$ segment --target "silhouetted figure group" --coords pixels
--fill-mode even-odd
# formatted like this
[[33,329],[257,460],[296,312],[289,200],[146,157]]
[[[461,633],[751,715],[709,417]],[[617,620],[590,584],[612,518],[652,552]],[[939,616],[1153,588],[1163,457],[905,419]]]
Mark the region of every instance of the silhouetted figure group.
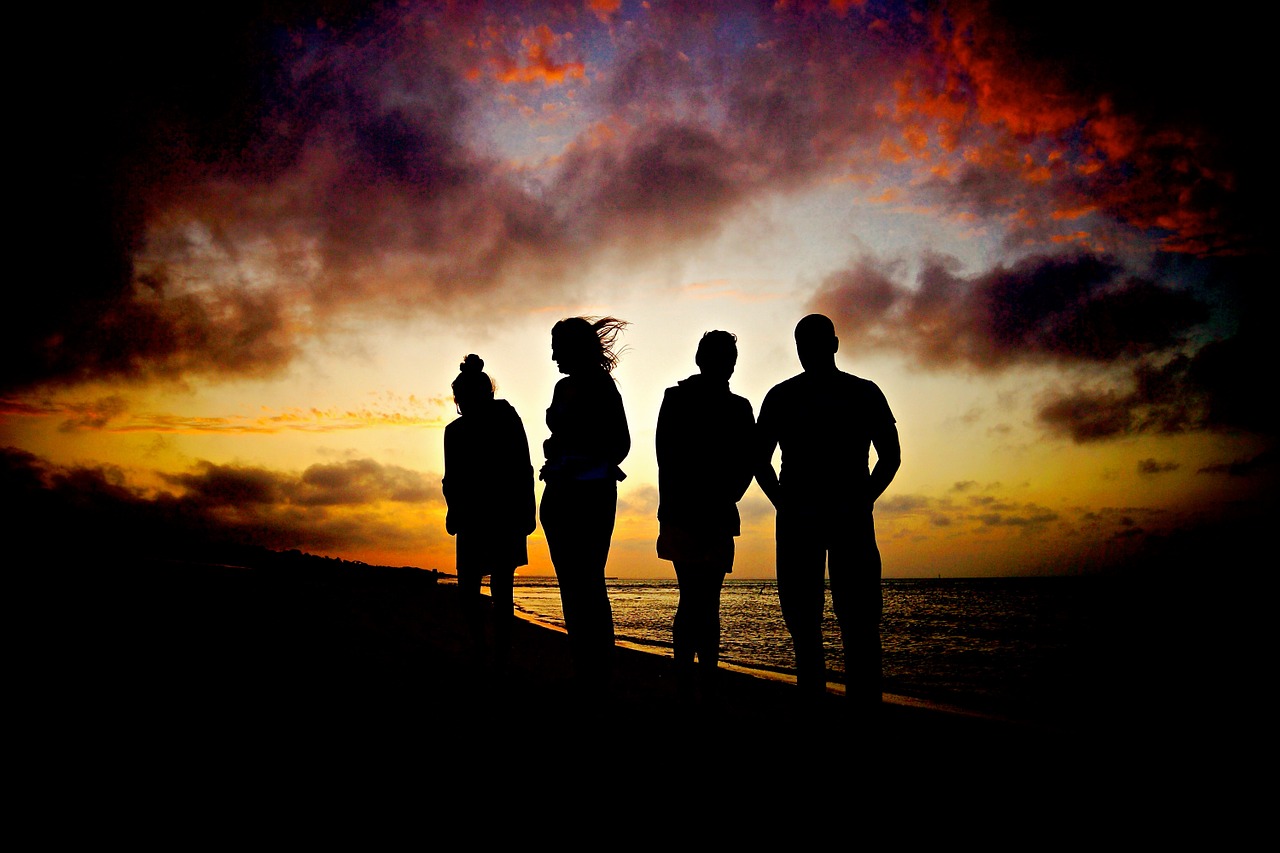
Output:
[[[812,313],[797,324],[794,337],[803,371],[768,391],[756,420],[750,402],[728,388],[738,357],[736,336],[721,330],[705,333],[694,357],[700,371],[666,390],[657,423],[656,446],[659,469],[658,556],[673,563],[681,596],[672,629],[674,656],[682,694],[714,697],[720,645],[720,595],[726,575],[731,573],[741,524],[737,505],[754,477],[776,510],[776,570],[780,607],[794,646],[799,690],[805,695],[826,694],[822,623],[827,575],[842,636],[849,707],[856,712],[873,711],[881,701],[881,561],[875,538],[873,508],[901,465],[895,418],[878,386],[836,368],[837,336],[829,318]],[[552,357],[562,374],[547,410],[540,516],[558,582],[576,677],[588,689],[607,688],[612,676],[614,630],[605,570],[615,523],[618,483],[632,442],[622,399],[611,374],[618,363],[617,337],[627,324],[615,318],[571,317],[552,328]],[[489,575],[494,606],[495,660],[505,662],[510,652],[513,574],[527,562],[527,537],[534,529],[534,487],[526,434],[512,406],[494,398],[494,387],[477,356],[469,355],[452,387],[460,416],[446,428],[444,493],[448,504],[447,531],[457,536],[457,572],[474,647],[484,654],[480,583]],[[772,465],[776,450],[781,449],[781,472]],[[874,469],[869,464],[871,447],[878,454]]]

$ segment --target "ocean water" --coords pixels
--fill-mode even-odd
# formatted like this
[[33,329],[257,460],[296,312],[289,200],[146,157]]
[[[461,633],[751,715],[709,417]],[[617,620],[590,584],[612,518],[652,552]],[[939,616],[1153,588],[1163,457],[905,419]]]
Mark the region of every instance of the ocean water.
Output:
[[[1104,679],[1109,628],[1106,621],[1106,596],[1099,579],[1087,577],[1043,578],[884,580],[882,631],[884,692],[992,715],[1038,723],[1060,724],[1091,713],[1090,704],[1102,701],[1099,684]],[[721,598],[722,663],[778,677],[794,678],[794,660],[790,638],[781,617],[775,580],[727,579]],[[675,579],[627,580],[609,580],[609,592],[619,642],[660,654],[671,655],[671,626],[680,596]],[[518,611],[543,623],[564,627],[556,579],[516,577],[515,600]],[[824,629],[830,683],[838,691],[844,678],[839,632],[828,593]]]

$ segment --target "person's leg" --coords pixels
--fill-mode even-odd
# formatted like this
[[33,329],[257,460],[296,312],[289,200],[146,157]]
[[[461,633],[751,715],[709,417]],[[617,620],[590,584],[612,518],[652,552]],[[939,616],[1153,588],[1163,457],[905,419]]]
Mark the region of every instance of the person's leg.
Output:
[[697,608],[697,598],[696,577],[693,568],[685,560],[674,560],[673,565],[677,579],[679,594],[677,608],[673,621],[672,633],[673,657],[678,666],[692,666],[696,655],[694,614]]
[[610,680],[612,672],[615,633],[607,587],[606,572],[616,514],[617,493],[616,484],[611,481],[591,481],[583,492],[579,515],[582,520],[581,585],[587,624],[588,659],[592,677],[602,682]]
[[694,622],[698,595],[695,570],[685,560],[673,560],[673,566],[677,577],[679,596],[672,629],[673,655],[676,668],[677,688],[682,698],[687,700],[692,699],[694,690],[694,667],[697,650],[695,639],[696,626]]
[[602,480],[601,484],[589,483],[549,484],[544,491],[541,516],[551,558],[558,579],[566,627],[577,673],[589,680],[607,679],[612,661],[614,631],[605,578],[605,571],[616,510],[616,485]]
[[557,483],[547,483],[540,507],[540,517],[550,556],[557,579],[566,631],[568,635],[572,654],[576,665],[580,656],[581,630],[579,623],[584,617],[579,615],[582,607],[578,580],[580,575],[578,549],[574,533],[573,509],[570,505],[565,485]]
[[779,600],[784,620],[793,641],[799,688],[808,695],[826,693],[825,667],[821,628],[825,594],[824,582],[826,554],[825,545],[809,518],[794,512],[779,511],[777,515],[776,550],[776,568]]
[[456,572],[458,580],[459,600],[464,624],[467,630],[470,652],[477,662],[482,662],[487,653],[483,609],[484,602],[481,594],[482,572],[476,565],[472,553],[474,544],[467,534],[458,534],[456,538]]
[[699,642],[697,649],[699,661],[704,673],[713,673],[717,670],[720,653],[720,601],[723,585],[727,575],[732,569],[736,546],[732,537],[726,537],[725,541],[719,542],[702,569],[702,577],[700,581],[699,611],[702,615],[702,626],[698,632]]
[[882,693],[882,676],[880,623],[882,614],[881,559],[876,543],[873,516],[869,512],[846,519],[839,541],[832,541],[829,567],[834,611],[840,626],[845,660],[846,694],[852,706],[871,709],[880,704]]
[[501,667],[507,666],[510,660],[514,617],[513,582],[515,567],[504,569],[495,569],[490,576],[490,589],[492,605],[495,663]]
[[701,589],[699,600],[700,627],[697,634],[698,638],[697,652],[699,673],[704,695],[713,699],[717,688],[720,651],[720,597],[726,573],[719,565],[712,563],[703,567],[704,571],[699,583]]

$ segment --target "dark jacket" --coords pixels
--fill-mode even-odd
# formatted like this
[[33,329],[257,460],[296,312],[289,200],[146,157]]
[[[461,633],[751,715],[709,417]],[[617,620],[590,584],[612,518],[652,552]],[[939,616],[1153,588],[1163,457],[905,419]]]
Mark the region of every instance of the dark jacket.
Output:
[[527,535],[534,531],[536,516],[533,475],[526,433],[517,412],[507,401],[499,399],[457,418],[446,427],[444,436],[445,470],[442,486],[447,505],[446,528],[448,533],[491,533]]
[[737,504],[752,481],[754,416],[750,401],[729,391],[728,382],[709,381],[701,374],[695,374],[666,390],[657,423],[656,442],[659,471],[659,520],[699,533],[734,536],[740,534],[740,519]]
[[619,467],[630,451],[630,434],[621,396],[611,375],[601,370],[564,377],[555,385],[552,402],[546,413],[546,423],[552,434],[543,444],[546,460],[541,477],[548,482],[579,480],[621,480],[626,477]]

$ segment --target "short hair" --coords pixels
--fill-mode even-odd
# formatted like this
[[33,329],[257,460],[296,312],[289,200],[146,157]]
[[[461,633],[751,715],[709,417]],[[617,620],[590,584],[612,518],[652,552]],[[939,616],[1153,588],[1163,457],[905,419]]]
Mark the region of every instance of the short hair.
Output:
[[736,344],[737,338],[733,333],[721,330],[713,330],[704,333],[699,342],[694,362],[700,367],[711,364],[720,363],[731,366],[736,362],[738,352]]
[[814,340],[821,340],[836,337],[836,332],[833,322],[826,315],[814,313],[803,317],[797,324],[795,328],[795,337],[798,341],[802,338]]

